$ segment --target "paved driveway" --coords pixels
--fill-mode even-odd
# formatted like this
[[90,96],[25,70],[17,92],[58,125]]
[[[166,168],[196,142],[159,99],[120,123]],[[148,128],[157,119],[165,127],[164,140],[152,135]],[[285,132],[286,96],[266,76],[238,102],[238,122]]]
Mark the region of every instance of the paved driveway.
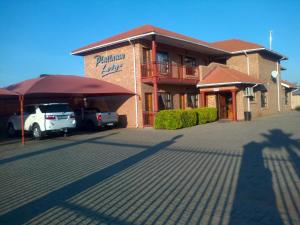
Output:
[[243,225],[300,224],[300,112],[294,112],[262,118],[252,122],[223,123],[219,122],[176,131],[158,131],[151,129],[128,129],[112,130],[86,135],[81,135],[44,140],[39,142],[29,142],[23,147],[18,144],[0,145],[0,224],[172,224],[220,224]]

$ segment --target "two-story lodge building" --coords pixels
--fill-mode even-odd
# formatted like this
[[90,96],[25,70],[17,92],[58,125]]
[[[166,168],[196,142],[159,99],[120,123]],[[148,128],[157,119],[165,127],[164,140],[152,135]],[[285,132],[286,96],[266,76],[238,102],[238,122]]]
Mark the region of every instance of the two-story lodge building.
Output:
[[[159,110],[170,109],[181,109],[194,108],[204,106],[217,107],[219,119],[244,120],[244,112],[251,111],[253,117],[290,110],[290,104],[292,84],[281,80],[280,76],[282,68],[280,62],[287,59],[284,55],[257,44],[235,39],[210,43],[149,25],[145,25],[72,51],[72,55],[84,56],[84,66],[85,76],[101,79],[124,87],[137,94],[127,99],[114,100],[118,113],[127,117],[127,127],[141,127],[153,125],[154,116]],[[245,95],[246,87],[253,87],[254,93],[250,97]]]

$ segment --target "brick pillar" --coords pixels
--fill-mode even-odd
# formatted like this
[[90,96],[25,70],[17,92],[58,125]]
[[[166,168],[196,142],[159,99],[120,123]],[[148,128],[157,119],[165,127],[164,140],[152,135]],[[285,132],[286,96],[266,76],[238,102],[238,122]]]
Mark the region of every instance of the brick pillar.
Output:
[[232,90],[231,92],[232,96],[233,113],[233,120],[236,121],[237,121],[237,110],[236,99],[236,95],[237,91],[236,90]]
[[153,90],[154,108],[154,113],[158,112],[158,91],[157,80],[158,76],[157,75],[156,58],[156,54],[157,50],[155,34],[154,36],[153,34],[152,39],[152,67],[153,85]]
[[206,107],[206,96],[205,92],[200,92],[201,98],[201,107]]

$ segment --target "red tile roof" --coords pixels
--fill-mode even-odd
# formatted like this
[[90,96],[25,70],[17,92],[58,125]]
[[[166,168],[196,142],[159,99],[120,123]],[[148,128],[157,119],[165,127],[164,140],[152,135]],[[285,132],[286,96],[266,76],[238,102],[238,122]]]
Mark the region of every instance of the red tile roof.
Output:
[[222,49],[226,51],[233,52],[237,51],[255,49],[264,48],[266,47],[257,44],[237,39],[228,39],[230,40],[226,40],[215,42],[210,43],[217,48],[218,48]]
[[214,86],[230,84],[234,84],[249,83],[253,84],[262,83],[260,80],[246,74],[233,69],[229,68],[225,66],[217,65],[203,78],[203,80],[198,83],[198,87],[205,86]]
[[263,46],[258,44],[240,40],[238,39],[232,39],[210,43],[180,34],[167,30],[150,25],[144,25],[130,30],[108,38],[82,47],[72,51],[72,54],[77,55],[82,55],[88,52],[105,46],[123,42],[127,41],[127,39],[137,37],[143,35],[151,35],[151,33],[158,35],[165,36],[170,38],[177,39],[188,42],[204,46],[213,49],[217,50],[222,53],[229,54],[238,51],[255,49],[259,49],[267,51],[277,57],[287,59],[287,57],[276,52],[272,50],[267,49]]
[[[153,32],[159,35],[166,36],[183,40],[183,41],[192,42],[197,44],[206,46],[212,48],[218,48],[207,42],[203,41],[190,37],[170,31],[163,29],[150,25],[145,25],[138,27],[111,37],[85,46],[72,51],[72,54],[79,54],[82,52],[80,51],[85,51],[91,48],[95,48],[98,46],[105,45],[110,43],[115,42],[132,37],[150,33]],[[223,50],[219,49],[221,50],[219,51],[225,51]]]

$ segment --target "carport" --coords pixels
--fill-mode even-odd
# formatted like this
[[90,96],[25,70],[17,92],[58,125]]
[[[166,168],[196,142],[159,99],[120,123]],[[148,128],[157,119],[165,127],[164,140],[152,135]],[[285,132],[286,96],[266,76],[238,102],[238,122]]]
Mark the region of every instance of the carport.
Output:
[[25,142],[24,135],[24,100],[32,98],[44,98],[75,97],[79,97],[83,98],[88,97],[109,96],[113,96],[117,95],[122,96],[129,96],[134,95],[134,93],[120,86],[101,80],[90,78],[72,75],[52,75],[44,74],[40,76],[40,77],[28,80],[23,81],[6,87],[3,91],[3,97],[5,93],[12,95],[19,96],[20,109],[21,121],[22,144],[26,143]]

